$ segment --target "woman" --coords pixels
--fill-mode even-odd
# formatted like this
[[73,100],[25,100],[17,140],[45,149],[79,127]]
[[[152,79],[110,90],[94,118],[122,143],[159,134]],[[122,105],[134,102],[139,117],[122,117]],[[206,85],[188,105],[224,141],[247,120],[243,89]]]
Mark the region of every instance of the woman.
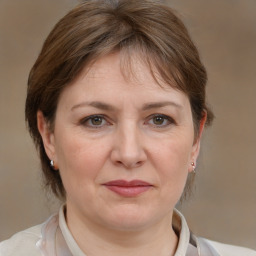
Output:
[[29,76],[26,106],[26,118],[30,132],[39,151],[46,183],[57,196],[63,199],[64,203],[58,214],[51,217],[43,224],[19,233],[0,244],[0,255],[144,255],[158,255],[163,256],[176,255],[256,255],[256,252],[243,248],[221,244],[197,237],[190,233],[184,218],[175,208],[177,202],[188,194],[195,175],[196,162],[199,152],[201,136],[205,125],[211,124],[213,116],[205,101],[206,71],[200,60],[198,53],[183,24],[168,7],[153,1],[113,0],[89,0],[81,4],[64,17],[55,27],[46,40],[42,50]]

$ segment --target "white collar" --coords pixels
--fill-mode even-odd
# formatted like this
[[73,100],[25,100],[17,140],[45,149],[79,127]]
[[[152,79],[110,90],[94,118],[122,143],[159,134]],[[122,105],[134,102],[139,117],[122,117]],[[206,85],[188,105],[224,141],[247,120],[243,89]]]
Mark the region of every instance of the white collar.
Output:
[[[69,229],[68,228],[65,218],[65,204],[60,209],[58,214],[51,217],[43,224],[42,229],[42,237],[36,244],[43,256],[86,256],[82,251],[76,242]],[[206,256],[218,256],[218,255],[213,248],[209,248],[208,244],[202,239],[198,239],[190,233],[188,226],[184,217],[179,211],[175,209],[173,215],[173,227],[179,238],[178,246],[174,256],[198,256],[202,255]]]

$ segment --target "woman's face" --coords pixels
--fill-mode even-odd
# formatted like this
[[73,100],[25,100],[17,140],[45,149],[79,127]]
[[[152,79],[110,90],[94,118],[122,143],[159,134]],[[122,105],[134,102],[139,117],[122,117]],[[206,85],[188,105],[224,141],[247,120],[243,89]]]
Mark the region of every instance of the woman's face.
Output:
[[152,77],[148,68],[138,60],[132,63],[135,77],[125,78],[120,70],[119,54],[113,54],[98,60],[87,73],[83,73],[69,86],[65,88],[60,97],[56,113],[54,132],[50,132],[41,114],[38,114],[38,126],[43,138],[46,151],[49,157],[58,165],[62,180],[66,191],[67,201],[68,218],[78,219],[84,223],[94,223],[110,229],[129,230],[146,228],[162,221],[169,221],[174,207],[181,195],[184,188],[188,173],[192,171],[191,162],[196,160],[200,141],[194,142],[194,129],[189,99],[185,94],[166,85],[161,88]]

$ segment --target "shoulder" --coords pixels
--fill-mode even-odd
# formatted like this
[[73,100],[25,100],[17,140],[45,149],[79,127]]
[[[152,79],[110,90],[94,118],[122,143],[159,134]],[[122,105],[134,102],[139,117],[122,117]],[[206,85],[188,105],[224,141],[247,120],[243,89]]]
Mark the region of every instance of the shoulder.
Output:
[[205,239],[202,239],[209,244],[218,252],[220,256],[239,256],[243,255],[250,256],[256,256],[256,251],[246,248],[237,246],[220,243],[218,242]]
[[35,256],[37,255],[41,255],[39,250],[38,250],[36,246],[36,242],[41,238],[41,229],[42,225],[38,225],[17,233],[10,238],[10,239],[0,242],[0,256],[24,256],[31,255]]

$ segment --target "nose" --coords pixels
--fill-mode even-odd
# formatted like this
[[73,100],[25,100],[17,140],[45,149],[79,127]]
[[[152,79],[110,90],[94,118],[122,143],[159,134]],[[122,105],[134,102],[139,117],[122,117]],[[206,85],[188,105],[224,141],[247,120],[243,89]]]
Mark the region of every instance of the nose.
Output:
[[115,165],[119,165],[124,167],[127,169],[131,169],[139,167],[144,164],[144,163],[147,159],[147,155],[143,146],[142,140],[142,136],[138,130],[139,129],[135,126],[129,126],[131,127],[126,126],[124,129],[120,128],[116,133],[114,140],[114,146],[111,153],[111,160]]

